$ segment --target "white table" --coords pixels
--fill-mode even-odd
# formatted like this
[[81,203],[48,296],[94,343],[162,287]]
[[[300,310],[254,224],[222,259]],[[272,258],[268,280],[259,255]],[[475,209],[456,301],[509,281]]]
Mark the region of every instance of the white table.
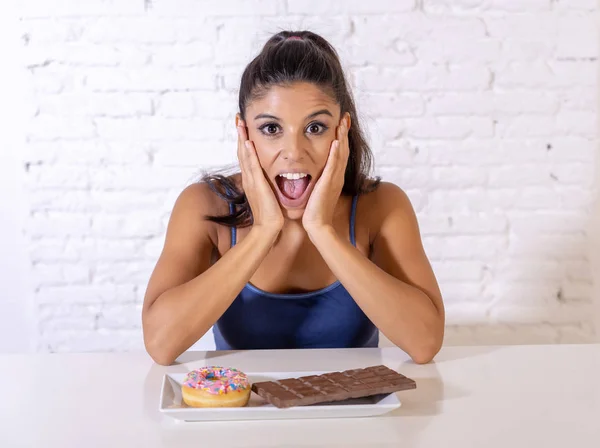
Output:
[[[319,446],[359,447],[511,447],[561,447],[600,447],[600,345],[557,345],[553,346],[445,347],[433,363],[424,366],[413,364],[404,353],[395,348],[373,349],[224,352],[190,352],[182,355],[181,364],[167,367],[156,366],[145,353],[109,354],[0,355],[0,448],[25,447],[178,447],[236,446],[241,447]],[[293,420],[201,423],[178,422],[157,412],[160,387],[164,372],[183,372],[207,364],[229,365],[248,371],[282,371],[337,370],[385,364],[416,380],[418,389],[399,393],[403,407],[384,416],[360,419]]]

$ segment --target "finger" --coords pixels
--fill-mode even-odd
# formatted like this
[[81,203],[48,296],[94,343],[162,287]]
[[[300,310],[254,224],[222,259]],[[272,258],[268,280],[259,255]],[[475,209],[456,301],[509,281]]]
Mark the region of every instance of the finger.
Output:
[[264,176],[253,142],[248,139],[245,143],[245,149],[246,159],[248,166],[249,170],[251,171],[253,176]]
[[248,156],[248,152],[246,146],[248,141],[243,139],[243,134],[242,129],[239,130],[240,134],[239,141],[238,158],[240,165],[242,176],[242,181],[245,186],[251,188],[254,183],[253,175],[252,171],[249,167]]
[[337,155],[339,151],[339,144],[340,144],[339,140],[333,140],[328,157],[321,178],[325,177],[326,178],[331,177],[334,171],[337,164]]
[[245,153],[244,148],[244,142],[242,136],[242,127],[238,125],[237,128],[238,139],[237,144],[238,142],[238,147],[237,154],[240,165],[240,167],[243,173],[245,167],[244,164]]

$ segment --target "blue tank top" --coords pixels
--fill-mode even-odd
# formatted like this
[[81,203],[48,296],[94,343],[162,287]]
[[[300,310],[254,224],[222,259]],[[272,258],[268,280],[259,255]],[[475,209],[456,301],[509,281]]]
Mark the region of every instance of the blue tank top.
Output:
[[[315,348],[335,348],[378,347],[379,331],[363,312],[344,287],[339,280],[322,289],[306,293],[290,294],[277,294],[263,291],[248,283],[213,327],[216,350]],[[356,247],[354,226],[356,210],[357,196],[353,197],[350,219],[350,240]],[[232,248],[236,243],[236,227],[231,228],[231,242]],[[235,211],[230,203],[230,212]]]

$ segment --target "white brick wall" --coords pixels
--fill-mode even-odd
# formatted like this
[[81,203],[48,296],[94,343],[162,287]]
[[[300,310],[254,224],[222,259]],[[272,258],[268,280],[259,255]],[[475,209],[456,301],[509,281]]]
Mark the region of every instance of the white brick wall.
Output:
[[378,173],[405,188],[416,206],[426,247],[440,281],[448,310],[448,343],[572,342],[594,338],[593,279],[591,250],[595,166],[598,141],[598,22],[596,1],[496,0],[253,1],[163,0],[27,0],[22,3],[22,48],[33,98],[27,130],[28,144],[21,153],[30,205],[27,228],[40,351],[141,349],[140,306],[147,279],[162,245],[167,218],[177,194],[204,169],[235,161],[235,132],[233,122],[239,78],[244,67],[272,33],[284,28],[309,28],[324,35],[337,47],[349,76],[374,149]]

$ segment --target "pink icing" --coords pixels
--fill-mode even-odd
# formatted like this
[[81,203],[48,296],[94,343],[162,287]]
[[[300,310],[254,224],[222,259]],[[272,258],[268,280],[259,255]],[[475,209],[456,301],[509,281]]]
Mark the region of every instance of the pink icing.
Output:
[[223,394],[233,391],[239,391],[249,389],[250,385],[246,374],[236,369],[230,368],[225,368],[217,366],[210,366],[194,370],[188,373],[184,380],[184,386],[209,392],[216,395]]

